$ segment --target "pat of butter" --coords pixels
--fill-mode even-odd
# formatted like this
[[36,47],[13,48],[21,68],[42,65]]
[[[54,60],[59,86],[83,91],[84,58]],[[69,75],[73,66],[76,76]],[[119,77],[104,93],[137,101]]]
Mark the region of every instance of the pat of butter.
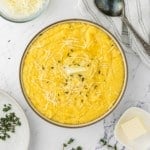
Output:
[[85,72],[87,70],[83,67],[72,68],[70,67],[65,67],[65,72],[70,75],[71,74],[80,73],[81,72]]
[[137,138],[142,136],[143,135],[147,133],[147,131],[142,123],[138,117],[134,117],[134,118],[122,124],[121,127],[124,133],[128,140],[133,140],[137,139]]

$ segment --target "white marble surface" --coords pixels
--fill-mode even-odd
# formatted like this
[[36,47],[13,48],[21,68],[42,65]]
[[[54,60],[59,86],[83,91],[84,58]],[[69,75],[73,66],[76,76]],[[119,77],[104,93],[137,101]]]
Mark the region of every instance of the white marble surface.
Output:
[[[119,105],[106,119],[91,126],[78,129],[68,129],[55,126],[48,123],[43,120],[34,113],[28,105],[25,100],[23,96],[20,88],[19,79],[19,66],[22,55],[26,46],[33,36],[40,30],[46,26],[54,22],[62,19],[71,18],[82,18],[76,7],[78,1],[72,0],[51,0],[51,3],[48,9],[39,17],[33,21],[26,23],[20,24],[12,23],[0,18],[0,89],[7,91],[11,95],[16,98],[19,103],[24,109],[29,120],[30,127],[31,131],[31,140],[29,150],[62,150],[62,143],[72,137],[76,139],[75,146],[82,145],[85,150],[106,149],[104,148],[100,148],[98,143],[99,139],[105,136],[110,142],[112,145],[116,142],[113,136],[113,128],[120,115],[130,106],[137,106],[142,107],[146,110],[150,111],[150,69],[147,68],[135,54],[131,53],[126,53],[129,69],[129,77],[126,91],[124,97]],[[119,150],[124,149],[121,145],[118,144]]]

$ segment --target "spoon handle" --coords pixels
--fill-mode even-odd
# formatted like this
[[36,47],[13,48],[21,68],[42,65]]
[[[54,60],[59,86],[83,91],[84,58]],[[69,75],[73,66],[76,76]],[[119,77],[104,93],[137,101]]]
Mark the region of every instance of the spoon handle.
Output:
[[149,45],[146,41],[145,43],[145,39],[144,41],[143,39],[139,34],[134,28],[129,21],[125,15],[124,17],[123,15],[122,20],[129,28],[134,34],[139,41],[143,46],[145,50],[148,54],[150,57],[150,43]]

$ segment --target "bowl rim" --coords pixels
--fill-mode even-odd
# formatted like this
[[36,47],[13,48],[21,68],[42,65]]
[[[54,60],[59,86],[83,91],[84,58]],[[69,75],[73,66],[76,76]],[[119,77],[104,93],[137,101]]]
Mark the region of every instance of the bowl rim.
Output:
[[[128,74],[128,69],[127,62],[125,54],[121,45],[114,35],[110,32],[104,27],[94,22],[89,20],[83,19],[71,18],[73,19],[64,19],[53,23],[45,27],[36,34],[35,34],[27,45],[23,53],[20,64],[19,73],[19,77],[21,89],[22,92],[26,101],[32,110],[40,117],[49,123],[50,123],[57,126],[67,128],[79,128],[84,127],[95,124],[96,123],[102,120],[110,114],[117,106],[121,100],[125,92],[126,86],[127,86]],[[79,124],[73,125],[75,124],[66,124],[54,121],[53,120],[46,117],[35,108],[25,92],[25,90],[23,86],[22,76],[22,72],[24,60],[29,47],[36,38],[37,37],[44,31],[45,31],[50,28],[58,24],[62,23],[66,23],[68,22],[81,22],[93,25],[94,26],[101,29],[102,30],[109,36],[111,37],[111,38],[115,43],[119,49],[120,53],[121,53],[124,65],[124,81],[120,94],[115,102],[111,108],[105,113],[101,116],[96,119],[93,120],[86,123]]]

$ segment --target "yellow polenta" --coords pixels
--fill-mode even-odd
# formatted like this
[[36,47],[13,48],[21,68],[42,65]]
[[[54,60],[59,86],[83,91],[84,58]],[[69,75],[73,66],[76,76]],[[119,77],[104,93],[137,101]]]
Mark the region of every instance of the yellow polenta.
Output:
[[22,80],[22,86],[26,96],[35,109],[44,117],[57,123],[63,124],[78,125],[90,122],[102,116],[111,109],[111,108],[115,103],[121,92],[124,84],[125,74],[125,66],[122,55],[117,45],[107,33],[102,29],[89,23],[76,21],[74,22],[64,22],[53,25],[40,33],[29,45],[23,59],[21,76]]

